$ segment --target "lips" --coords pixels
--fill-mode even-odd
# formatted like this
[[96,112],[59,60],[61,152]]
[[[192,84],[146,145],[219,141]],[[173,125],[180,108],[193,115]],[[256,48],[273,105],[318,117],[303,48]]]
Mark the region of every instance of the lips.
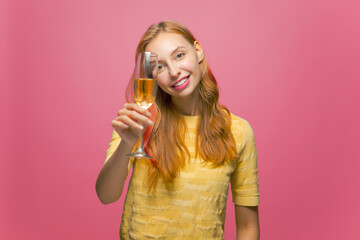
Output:
[[177,90],[180,90],[184,88],[188,85],[190,76],[191,75],[184,77],[178,80],[172,87]]

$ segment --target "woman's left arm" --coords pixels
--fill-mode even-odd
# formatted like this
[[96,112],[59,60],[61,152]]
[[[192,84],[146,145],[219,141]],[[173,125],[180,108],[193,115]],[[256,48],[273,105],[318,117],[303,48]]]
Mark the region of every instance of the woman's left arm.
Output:
[[257,206],[253,207],[242,206],[238,205],[235,204],[236,230],[236,239],[239,240],[259,240],[260,238],[259,218],[258,215],[258,208]]

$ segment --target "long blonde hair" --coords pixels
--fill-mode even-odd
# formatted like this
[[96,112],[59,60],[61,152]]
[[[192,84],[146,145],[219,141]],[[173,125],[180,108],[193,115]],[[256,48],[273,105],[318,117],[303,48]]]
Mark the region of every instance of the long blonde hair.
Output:
[[[175,108],[171,100],[171,96],[159,88],[155,104],[149,109],[152,113],[152,118],[155,122],[154,126],[146,129],[144,136],[144,142],[145,150],[155,158],[149,161],[147,180],[149,191],[156,188],[157,179],[161,176],[165,183],[170,183],[174,178],[178,176],[180,169],[185,163],[186,159],[190,159],[190,154],[184,142],[184,137],[187,130],[185,119]],[[201,159],[205,162],[211,163],[213,167],[219,166],[227,160],[233,160],[236,156],[236,147],[234,138],[231,132],[231,117],[230,113],[226,107],[218,103],[219,98],[219,94],[216,80],[211,71],[204,56],[200,64],[202,75],[199,86],[200,104],[200,115],[197,125],[196,146],[195,144],[196,155],[200,155]],[[168,20],[150,26],[144,34],[138,45],[136,52],[137,57],[139,52],[143,52],[149,43],[157,36],[161,33],[175,33],[181,35],[188,41],[193,44],[196,40],[192,33],[184,26],[177,22]],[[130,79],[127,89],[127,100],[132,99],[133,91],[133,78]]]

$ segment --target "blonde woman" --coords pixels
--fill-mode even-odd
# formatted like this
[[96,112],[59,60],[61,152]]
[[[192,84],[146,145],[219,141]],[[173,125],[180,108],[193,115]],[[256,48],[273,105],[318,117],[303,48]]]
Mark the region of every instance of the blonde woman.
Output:
[[[159,88],[155,104],[148,111],[128,101],[112,122],[114,129],[107,153],[106,161],[99,174],[96,184],[96,190],[101,203],[108,204],[116,201],[120,198],[130,167],[133,170],[126,196],[120,230],[120,239],[224,239],[224,226],[229,185],[230,183],[235,206],[237,239],[259,239],[259,229],[258,210],[259,200],[257,166],[257,154],[253,130],[247,121],[230,113],[228,109],[218,103],[219,96],[217,83],[208,65],[201,45],[186,27],[174,21],[166,21],[150,26],[143,36],[135,53],[146,51],[157,53],[159,60],[157,80]],[[134,149],[145,125],[145,150],[155,159],[134,159],[125,156]],[[131,91],[127,91],[128,100],[131,98]],[[133,84],[131,79],[129,86]]]

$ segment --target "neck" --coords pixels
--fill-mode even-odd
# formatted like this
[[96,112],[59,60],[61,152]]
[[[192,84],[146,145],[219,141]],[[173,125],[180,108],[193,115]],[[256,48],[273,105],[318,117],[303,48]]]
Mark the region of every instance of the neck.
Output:
[[178,112],[184,115],[190,116],[194,116],[199,115],[199,103],[200,103],[198,94],[194,95],[196,96],[191,96],[184,98],[174,98],[173,96],[172,101],[173,103]]

